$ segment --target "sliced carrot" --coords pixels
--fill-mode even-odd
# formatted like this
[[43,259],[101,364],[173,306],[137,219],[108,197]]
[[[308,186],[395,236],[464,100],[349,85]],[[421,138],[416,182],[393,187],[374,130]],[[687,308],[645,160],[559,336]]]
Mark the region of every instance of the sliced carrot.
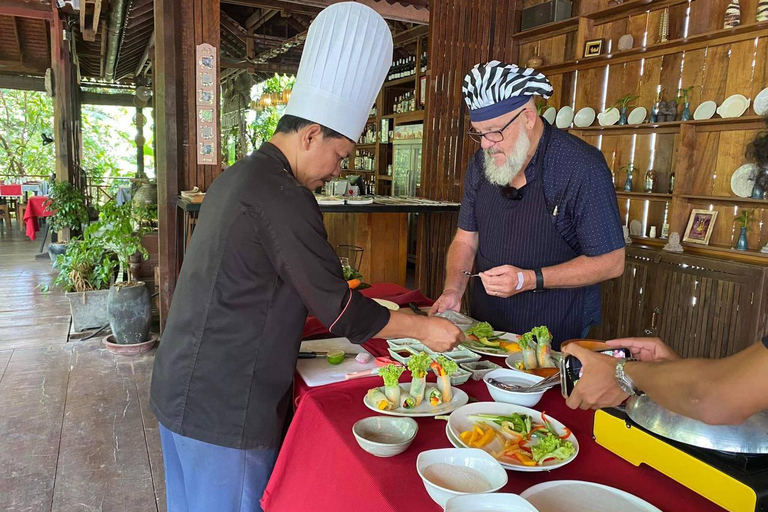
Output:
[[347,281],[349,289],[355,289],[360,286],[361,282],[361,280],[359,279],[352,279]]

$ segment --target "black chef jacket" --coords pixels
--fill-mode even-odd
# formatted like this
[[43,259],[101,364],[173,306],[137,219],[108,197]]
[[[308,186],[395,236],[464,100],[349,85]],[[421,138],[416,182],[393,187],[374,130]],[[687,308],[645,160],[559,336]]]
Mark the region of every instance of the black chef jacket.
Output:
[[243,449],[278,447],[291,398],[291,386],[308,309],[335,335],[344,336],[356,343],[366,342],[389,322],[389,311],[347,287],[337,255],[329,244],[319,208],[313,194],[296,180],[284,155],[273,145],[265,142],[259,150],[236,163],[217,178],[208,191],[178,279],[162,340],[156,355],[151,386],[151,406],[161,424],[180,435],[222,446]]

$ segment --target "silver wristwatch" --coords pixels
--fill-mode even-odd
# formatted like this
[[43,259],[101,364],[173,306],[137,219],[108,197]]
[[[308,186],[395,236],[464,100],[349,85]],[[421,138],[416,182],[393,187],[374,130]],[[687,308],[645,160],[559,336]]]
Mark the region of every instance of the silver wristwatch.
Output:
[[615,370],[615,376],[617,384],[623,391],[631,396],[636,396],[643,393],[634,384],[630,377],[624,372],[624,366],[628,359],[621,359],[617,364]]

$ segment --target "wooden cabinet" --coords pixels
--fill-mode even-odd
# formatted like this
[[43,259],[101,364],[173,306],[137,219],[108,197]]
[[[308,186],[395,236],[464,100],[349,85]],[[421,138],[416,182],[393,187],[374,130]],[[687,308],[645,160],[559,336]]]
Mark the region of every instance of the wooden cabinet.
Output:
[[658,336],[684,357],[724,357],[745,348],[766,335],[766,317],[768,306],[768,293],[765,287],[768,271],[765,267],[686,254],[676,254],[650,248],[628,246],[624,276],[603,284],[603,322],[591,330],[590,337],[608,339],[631,336]]

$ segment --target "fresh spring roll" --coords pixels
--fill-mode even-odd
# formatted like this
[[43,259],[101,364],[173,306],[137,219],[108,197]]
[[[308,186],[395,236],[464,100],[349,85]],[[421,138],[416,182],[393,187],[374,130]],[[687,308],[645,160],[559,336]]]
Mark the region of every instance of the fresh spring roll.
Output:
[[409,395],[402,395],[400,401],[400,406],[404,409],[412,409],[417,406],[416,405],[416,401],[414,397]]
[[419,352],[408,359],[408,368],[411,372],[412,378],[409,394],[415,399],[415,406],[418,406],[423,401],[426,385],[426,377],[431,360],[428,354],[424,352]]
[[368,390],[367,395],[368,400],[375,405],[378,410],[390,410],[394,408],[394,406],[378,388],[373,388]]
[[557,366],[551,356],[551,343],[552,337],[550,332],[546,326],[540,326],[542,327],[533,328],[531,333],[536,337],[537,345],[536,353],[538,366],[541,368],[553,368]]
[[431,406],[436,407],[440,405],[443,402],[442,397],[442,393],[437,389],[433,387],[429,387],[426,392],[427,398]]
[[456,372],[458,368],[458,366],[456,362],[449,359],[444,356],[440,355],[430,366],[435,372],[437,376],[437,388],[441,391],[443,400],[445,402],[450,402],[452,399],[452,392],[450,380],[450,375]]
[[402,366],[389,364],[379,369],[379,375],[383,378],[385,386],[384,394],[389,401],[394,404],[399,404],[401,391],[399,383],[399,379],[401,375],[406,369]]
[[523,362],[525,369],[534,369],[538,368],[538,364],[536,350],[537,346],[535,341],[533,339],[533,332],[528,332],[523,335],[518,342],[522,350]]

